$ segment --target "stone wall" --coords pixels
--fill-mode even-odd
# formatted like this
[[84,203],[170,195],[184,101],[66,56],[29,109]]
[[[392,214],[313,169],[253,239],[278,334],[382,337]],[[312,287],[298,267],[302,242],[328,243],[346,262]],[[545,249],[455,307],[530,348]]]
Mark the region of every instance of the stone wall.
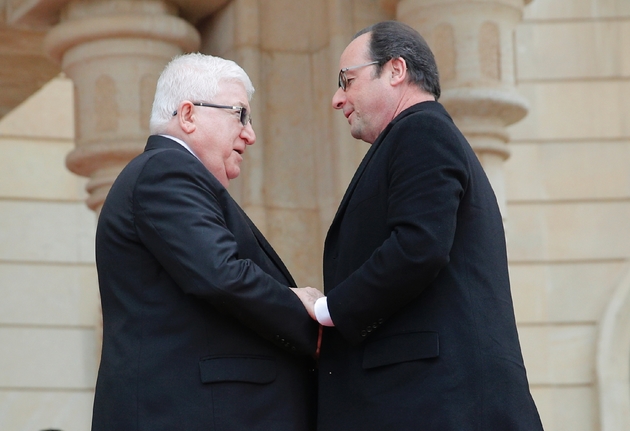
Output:
[[[511,128],[511,156],[506,163],[508,207],[508,242],[513,292],[519,329],[531,386],[547,431],[584,431],[629,429],[628,380],[630,338],[614,340],[625,355],[618,358],[625,372],[625,390],[618,394],[619,405],[613,407],[601,393],[611,389],[597,379],[601,369],[615,370],[609,358],[598,364],[602,347],[620,328],[602,327],[607,315],[623,296],[624,280],[629,269],[630,247],[630,46],[630,2],[623,0],[576,0],[570,1],[536,0],[525,8],[525,15],[515,34],[515,63],[517,88],[530,102],[530,114]],[[626,421],[606,428],[599,425],[610,418],[610,407]],[[612,381],[624,381],[623,370]]]
[[[422,9],[427,2],[416,0],[233,0],[210,18],[196,23],[202,51],[234,59],[248,71],[257,89],[252,104],[257,143],[248,150],[241,175],[229,188],[270,240],[300,284],[321,287],[321,254],[324,236],[345,188],[368,145],[351,139],[345,119],[331,108],[330,100],[336,88],[339,56],[354,32],[374,22],[396,16],[397,3],[413,13],[401,18],[436,28],[429,40],[439,33],[454,36],[438,48],[448,82],[457,84],[457,76],[473,76],[475,59],[458,64],[458,29],[492,42],[491,49],[476,45],[479,57],[487,59],[478,72],[493,78],[479,83],[508,84],[529,104],[527,117],[507,129],[511,138],[494,167],[504,193],[511,277],[519,332],[532,389],[547,431],[618,431],[630,428],[630,90],[630,3],[626,0],[535,0],[523,8],[523,18],[512,33],[501,24],[483,23],[477,33],[463,9],[440,10],[438,16],[449,21],[450,27],[432,25]],[[89,430],[92,397],[99,352],[99,304],[93,250],[95,214],[85,206],[87,179],[69,173],[64,160],[75,147],[73,84],[68,78],[58,77],[0,121],[0,430],[25,431],[53,428],[71,431]],[[498,0],[503,11],[520,3]],[[500,64],[500,69],[489,69],[485,64]]]
[[56,78],[0,121],[0,429],[4,431],[20,431],[58,428],[67,431],[89,430],[99,348],[98,327],[100,314],[94,256],[94,242],[95,214],[85,206],[85,180],[69,172],[65,167],[65,157],[74,147],[73,137],[74,131],[72,82],[64,78]]

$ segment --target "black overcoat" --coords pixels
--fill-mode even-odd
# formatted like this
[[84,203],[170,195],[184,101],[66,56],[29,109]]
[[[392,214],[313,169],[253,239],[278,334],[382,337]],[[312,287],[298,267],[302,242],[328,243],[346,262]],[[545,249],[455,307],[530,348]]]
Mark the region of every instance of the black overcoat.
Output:
[[325,329],[320,360],[318,430],[407,431],[533,431],[542,429],[538,413],[530,394],[518,338],[510,290],[503,223],[492,188],[473,150],[442,106],[436,102],[424,102],[411,107],[397,116],[371,146],[350,184],[327,235],[324,256],[324,283],[330,313],[336,327]]
[[315,379],[311,357],[317,347],[317,325],[311,320],[297,296],[288,289],[295,284],[286,268],[262,235],[215,177],[186,148],[166,137],[151,136],[143,153],[128,164],[114,183],[99,216],[96,238],[96,258],[103,313],[103,347],[95,395],[92,430],[97,431],[195,431],[310,430],[314,421]]

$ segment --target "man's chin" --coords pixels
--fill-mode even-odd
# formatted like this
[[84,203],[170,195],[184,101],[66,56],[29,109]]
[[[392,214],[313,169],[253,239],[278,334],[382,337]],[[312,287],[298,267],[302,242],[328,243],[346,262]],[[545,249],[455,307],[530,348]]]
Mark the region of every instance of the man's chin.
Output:
[[351,130],[351,134],[353,138],[360,140],[366,141],[367,142],[360,130],[356,131],[355,130]]
[[240,175],[240,168],[236,168],[238,169],[233,169],[228,173],[227,174],[227,178],[230,180],[232,180],[236,178]]
[[353,138],[354,137],[356,139],[361,139],[362,134],[361,133],[361,128],[357,127],[356,124],[351,124],[350,132]]

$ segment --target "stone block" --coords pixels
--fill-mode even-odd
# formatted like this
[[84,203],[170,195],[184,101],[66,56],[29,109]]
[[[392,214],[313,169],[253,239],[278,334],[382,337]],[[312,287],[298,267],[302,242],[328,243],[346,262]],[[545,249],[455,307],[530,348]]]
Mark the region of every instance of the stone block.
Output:
[[229,3],[227,8],[234,4],[235,24],[234,22],[236,46],[240,48],[246,46],[259,46],[260,38],[260,12],[258,0],[237,0],[239,1]]
[[569,262],[511,263],[510,268],[511,286],[516,318],[519,323],[543,323],[547,322],[558,323],[597,321],[601,318],[611,296],[624,274],[626,267],[622,261]]
[[320,241],[321,236],[320,231],[319,216],[317,210],[276,209],[269,209],[267,213],[268,233],[268,239],[291,273],[299,287],[310,286],[322,289],[322,265],[323,245]]
[[609,81],[591,81],[587,83],[576,81],[522,83],[516,88],[530,103],[530,112],[523,120],[508,128],[513,141],[584,141],[626,139],[630,136],[630,80],[611,80]]
[[0,388],[48,388],[81,389],[85,390],[92,389],[95,385],[98,360],[97,355],[97,337],[93,328],[82,328],[52,327],[48,328],[26,327],[12,327],[0,326],[0,346],[4,346],[0,353]]
[[568,1],[546,0],[535,0],[528,4],[524,9],[524,13],[523,18],[525,21],[586,19],[599,18],[613,18],[630,17],[630,3],[626,0],[574,0]]
[[508,202],[548,200],[624,199],[630,195],[630,171],[627,164],[630,159],[630,139],[616,142],[549,142],[545,143],[527,142],[510,144],[511,156],[505,163],[505,174]]
[[598,422],[597,395],[596,390],[592,385],[574,386],[534,386],[532,388],[532,395],[537,405],[545,431],[592,431],[600,429]]
[[519,325],[519,335],[530,385],[554,385],[569,384],[573,385],[593,383],[594,375],[595,348],[597,329],[595,324],[578,324],[556,325],[553,326],[525,325]]
[[383,7],[384,1],[382,0],[352,0],[354,25],[353,32],[357,32],[366,27],[381,21],[392,20],[396,19],[395,10],[388,10]]
[[579,202],[538,204],[534,203],[508,205],[507,240],[510,259],[513,263],[552,260],[566,261],[577,260],[600,260],[624,258],[630,254],[630,242],[628,237],[630,216],[630,203],[622,201]]
[[[265,123],[265,113],[264,104],[265,96],[263,91],[264,87],[261,76],[261,53],[257,48],[249,47],[237,48],[234,57],[235,61],[245,69],[257,90],[250,102],[252,117],[252,123],[256,136],[256,143],[248,148],[241,166],[241,175],[230,184],[230,193],[235,192],[235,197],[241,205],[263,207],[265,202],[264,190],[265,186],[264,172],[265,150],[265,138],[262,127]],[[233,184],[238,187],[238,191],[234,189]]]
[[0,303],[0,324],[19,325],[52,325],[75,326],[93,326],[100,320],[100,308],[97,276],[95,267],[91,265],[65,265],[61,266],[40,264],[0,263],[0,294],[3,299]]
[[21,390],[0,389],[0,429],[8,431],[32,431],[48,429],[56,429],[66,431],[84,431],[90,429],[92,416],[93,391],[89,390],[81,391]]
[[[336,160],[335,153],[335,142],[332,129],[332,116],[340,113],[333,110],[331,106],[331,100],[336,88],[336,77],[331,76],[329,64],[330,49],[326,48],[314,54],[312,71],[313,77],[314,101],[312,121],[316,126],[313,131],[315,166],[317,174],[315,178],[317,193],[317,199],[323,235],[326,231],[332,220],[343,195],[336,193],[339,175],[337,164],[332,162]],[[323,244],[325,237],[321,237],[321,243]]]
[[[598,78],[621,78],[630,76],[630,50],[625,46],[630,38],[630,21],[569,22],[556,22],[543,25],[539,23],[523,24],[516,28],[516,59],[518,81]],[[580,46],[579,50],[567,49],[568,46]]]
[[264,170],[266,204],[270,207],[316,209],[315,162],[312,156],[314,146],[322,144],[313,139],[313,96],[309,86],[304,84],[311,81],[311,65],[310,56],[306,54],[274,53],[263,55],[263,64],[265,79],[265,98],[264,102],[265,122],[263,126],[264,141]]
[[65,140],[74,140],[74,112],[73,85],[70,79],[63,77],[58,77],[51,81],[0,120],[0,135],[34,137],[49,139],[53,138]]
[[65,166],[65,157],[74,148],[74,144],[70,141],[65,142],[11,138],[4,138],[0,136],[0,196],[7,198],[27,198],[67,201],[83,201],[87,196],[85,189],[86,179],[72,174]]
[[227,52],[235,48],[236,40],[235,16],[236,2],[230,2],[224,7],[211,16],[212,17],[199,25],[199,32],[201,36],[201,44],[198,50],[206,54],[227,58]]
[[11,262],[23,262],[30,261],[76,263],[94,263],[94,239],[96,219],[94,214],[82,203],[7,201],[0,201],[0,260]]
[[259,2],[261,45],[263,50],[272,51],[295,52],[307,52],[319,49],[328,44],[328,21],[326,0],[262,0]]

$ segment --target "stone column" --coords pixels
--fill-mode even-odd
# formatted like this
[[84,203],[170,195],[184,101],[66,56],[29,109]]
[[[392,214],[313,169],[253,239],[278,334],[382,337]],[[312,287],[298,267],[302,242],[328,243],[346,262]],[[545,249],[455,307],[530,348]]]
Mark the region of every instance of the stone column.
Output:
[[199,35],[192,25],[177,16],[177,10],[167,2],[148,0],[81,0],[68,3],[62,11],[60,23],[51,29],[45,40],[45,50],[55,60],[61,63],[62,69],[73,81],[75,97],[75,149],[67,155],[66,163],[69,171],[91,178],[86,186],[89,193],[86,205],[98,213],[113,181],[129,160],[142,151],[149,132],[148,125],[156,82],[165,64],[176,55],[197,49],[200,41]]
[[503,169],[504,162],[509,156],[507,126],[521,120],[528,112],[526,100],[515,92],[513,61],[513,32],[521,19],[526,0],[485,0],[472,3],[468,0],[401,0],[395,5],[397,19],[410,25],[419,31],[428,42],[436,57],[442,86],[442,95],[440,100],[469,141],[480,160],[491,182],[504,218],[506,217],[506,198]]

